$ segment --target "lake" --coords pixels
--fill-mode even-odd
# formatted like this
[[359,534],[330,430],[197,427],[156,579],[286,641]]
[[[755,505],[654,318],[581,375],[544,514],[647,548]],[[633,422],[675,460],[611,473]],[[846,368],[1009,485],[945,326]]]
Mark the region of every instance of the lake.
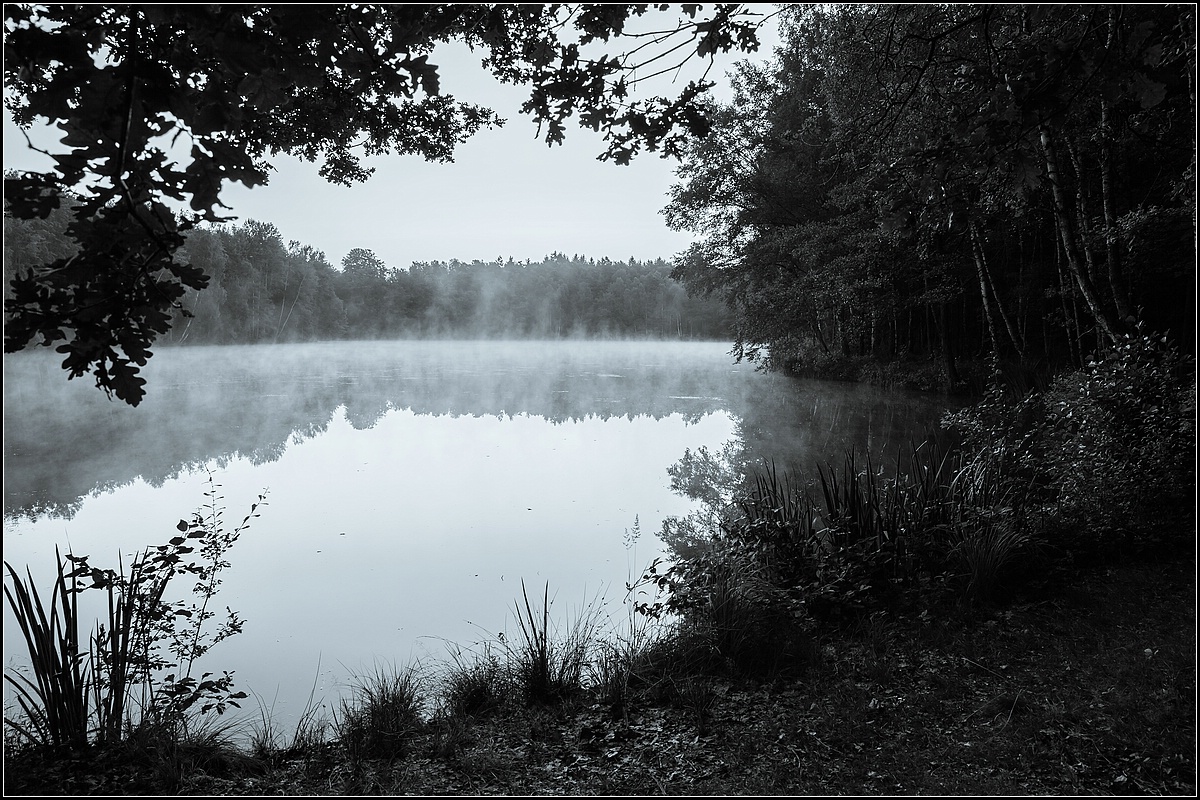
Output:
[[[56,354],[38,349],[4,357],[4,558],[22,572],[28,564],[44,593],[51,587],[55,547],[90,556],[94,565],[112,568],[146,546],[164,543],[202,505],[210,474],[220,487],[227,526],[236,525],[264,489],[268,500],[232,550],[216,604],[233,608],[245,622],[244,632],[217,645],[204,662],[208,669],[232,669],[238,687],[255,693],[287,730],[315,689],[315,702],[332,704],[351,676],[384,665],[443,660],[447,641],[466,647],[514,627],[513,608],[524,582],[533,600],[548,584],[555,614],[573,614],[595,600],[619,625],[626,619],[625,586],[665,549],[656,536],[665,518],[688,514],[697,502],[673,491],[668,469],[690,451],[735,452],[744,460],[804,471],[851,448],[879,459],[928,430],[945,406],[939,397],[764,374],[748,363],[734,363],[727,343],[614,341],[480,342],[399,341],[161,349],[145,368],[148,396],[137,409],[106,398],[87,377],[67,382]],[[7,666],[19,665],[25,650],[6,605],[4,646]],[[257,717],[253,699],[243,706]]]

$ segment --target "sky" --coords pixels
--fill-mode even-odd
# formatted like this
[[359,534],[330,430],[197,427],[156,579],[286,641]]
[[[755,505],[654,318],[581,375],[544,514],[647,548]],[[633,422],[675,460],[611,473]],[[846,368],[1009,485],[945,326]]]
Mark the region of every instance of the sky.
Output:
[[[661,211],[667,204],[676,162],[643,152],[627,166],[595,160],[604,149],[601,136],[568,123],[565,143],[551,147],[537,137],[536,124],[517,110],[527,95],[524,88],[501,84],[479,66],[480,54],[472,54],[464,45],[440,45],[429,60],[441,67],[442,89],[460,100],[487,105],[508,121],[502,128],[480,131],[457,149],[454,164],[429,163],[416,156],[376,157],[365,162],[377,170],[367,182],[347,188],[327,183],[318,174],[319,164],[281,155],[270,159],[276,169],[268,185],[249,189],[228,182],[220,195],[229,216],[273,223],[285,239],[316,247],[336,267],[352,248],[370,249],[390,267],[406,268],[415,261],[516,259],[537,261],[554,251],[615,260],[671,258],[692,243],[693,235],[670,230]],[[49,159],[30,150],[6,112],[4,134],[4,169],[48,169]],[[727,71],[746,54],[720,56],[707,75],[719,85],[713,92],[719,100],[729,100]],[[682,77],[662,76],[650,87],[660,95],[680,91],[704,66],[696,62],[695,71]],[[51,151],[61,150],[54,128],[31,131],[35,143]],[[764,47],[750,58],[765,58],[778,40],[772,20],[759,35]]]

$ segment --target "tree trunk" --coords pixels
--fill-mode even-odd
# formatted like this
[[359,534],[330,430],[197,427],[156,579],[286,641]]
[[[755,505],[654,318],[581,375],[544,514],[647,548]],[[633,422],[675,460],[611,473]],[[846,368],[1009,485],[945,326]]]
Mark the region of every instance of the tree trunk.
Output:
[[[1010,339],[1020,359],[1024,359],[1024,348],[1022,340],[1018,337],[1009,317],[995,288],[987,263],[981,239],[975,222],[972,220],[969,227],[973,253],[983,292],[983,283],[986,278],[986,283]],[[987,297],[985,293],[984,300],[985,308],[987,304]],[[989,326],[991,321],[989,313]],[[994,330],[992,334],[994,339]]]
[[1078,243],[1074,220],[1067,195],[1062,184],[1062,178],[1057,152],[1048,125],[1042,120],[1039,124],[1040,139],[1046,163],[1047,176],[1052,188],[1053,205],[1068,269],[1074,279],[1091,313],[1109,340],[1116,340],[1122,330],[1122,326],[1109,310],[1105,308],[1088,274]]
[[1082,359],[1079,353],[1078,330],[1077,320],[1072,313],[1073,297],[1071,305],[1068,305],[1068,293],[1073,294],[1073,290],[1068,285],[1062,263],[1063,258],[1061,248],[1055,246],[1055,264],[1059,282],[1059,293],[1063,316],[1063,324],[1068,346],[1068,356],[1072,364],[1077,367],[1082,366]]
[[[1117,312],[1127,324],[1134,322],[1135,316],[1122,272],[1120,235],[1116,223],[1117,218],[1114,181],[1112,144],[1114,139],[1109,103],[1102,95],[1100,101],[1100,159],[1102,202],[1103,206],[1106,249],[1107,273]],[[1119,11],[1118,6],[1112,5],[1108,7],[1108,24],[1107,47],[1110,52],[1114,49]]]
[[1127,324],[1135,318],[1122,272],[1120,235],[1116,223],[1117,219],[1112,159],[1112,132],[1108,102],[1101,99],[1101,128],[1100,132],[1101,150],[1101,177],[1107,269],[1109,282],[1118,314]]
[[948,392],[953,392],[959,387],[961,380],[956,368],[954,356],[950,346],[945,303],[939,303],[935,323],[938,334],[942,360],[943,370]]
[[993,356],[998,356],[998,343],[991,311],[991,307],[988,301],[988,288],[972,241],[972,254],[976,269],[988,338],[990,340]]
[[1083,256],[1087,277],[1094,282],[1097,271],[1095,265],[1095,258],[1093,249],[1091,245],[1092,234],[1090,224],[1089,206],[1084,184],[1084,170],[1082,160],[1073,144],[1068,140],[1065,145],[1075,176],[1075,217],[1079,234],[1079,246]]

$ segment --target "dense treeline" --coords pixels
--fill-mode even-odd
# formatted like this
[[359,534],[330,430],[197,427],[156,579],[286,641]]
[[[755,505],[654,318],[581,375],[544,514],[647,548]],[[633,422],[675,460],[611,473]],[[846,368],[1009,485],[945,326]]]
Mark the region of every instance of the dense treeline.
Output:
[[[211,278],[204,292],[188,290],[164,340],[173,343],[248,343],[415,336],[548,338],[590,336],[681,338],[729,338],[728,311],[716,300],[688,298],[686,290],[670,277],[671,265],[663,259],[616,261],[552,253],[540,262],[492,261],[417,262],[406,270],[388,266],[370,250],[354,249],[343,259],[340,271],[329,264],[322,252],[294,241],[286,244],[274,225],[251,220],[240,225],[192,230],[177,257],[186,260]],[[45,220],[22,221],[5,216],[4,259],[6,292],[14,275],[71,254],[73,244],[64,234],[68,212],[59,210]]]
[[766,347],[774,364],[829,375],[916,358],[931,363],[944,386],[959,384],[964,360],[1076,366],[1142,324],[1190,342],[1194,330],[1195,22],[1193,6],[963,5],[788,6],[775,59],[763,65],[740,64],[734,101],[719,110],[712,135],[692,145],[667,212],[672,225],[704,236],[679,260],[675,274],[695,290],[725,294],[735,312],[739,348],[751,355]]
[[788,6],[776,59],[764,66],[740,64],[734,103],[719,109],[711,136],[692,145],[667,212],[672,225],[704,237],[678,260],[674,274],[695,290],[725,297],[735,314],[737,351],[798,372],[987,389],[976,403],[942,416],[942,431],[897,457],[890,476],[857,452],[806,475],[742,466],[735,451],[686,457],[672,472],[673,484],[705,504],[698,512],[663,525],[672,560],[649,568],[640,584],[663,593],[636,608],[653,618],[670,609],[684,633],[746,672],[761,668],[763,654],[803,661],[806,646],[859,632],[879,643],[890,621],[909,615],[926,620],[964,602],[1001,603],[1070,586],[1080,566],[1144,559],[1195,561],[1196,472],[1195,295],[1195,6],[969,5]]

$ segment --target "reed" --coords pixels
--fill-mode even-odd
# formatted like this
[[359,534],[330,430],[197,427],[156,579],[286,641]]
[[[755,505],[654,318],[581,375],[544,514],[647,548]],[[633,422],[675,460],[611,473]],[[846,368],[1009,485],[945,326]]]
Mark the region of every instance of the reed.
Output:
[[528,703],[554,705],[580,693],[584,687],[585,672],[596,636],[599,619],[599,611],[594,601],[574,617],[564,635],[560,637],[551,630],[548,582],[544,590],[542,606],[536,610],[530,601],[522,579],[522,604],[513,603],[521,639],[514,641],[503,639],[513,682]]
[[9,671],[4,676],[16,693],[16,701],[25,716],[23,721],[5,718],[6,724],[31,743],[78,748],[86,746],[89,732],[89,678],[86,667],[86,656],[79,650],[78,583],[76,570],[68,571],[56,547],[57,577],[52,591],[49,613],[45,609],[28,568],[25,582],[10,564],[4,563],[13,587],[5,585],[4,592],[22,633],[30,656],[32,677]]

